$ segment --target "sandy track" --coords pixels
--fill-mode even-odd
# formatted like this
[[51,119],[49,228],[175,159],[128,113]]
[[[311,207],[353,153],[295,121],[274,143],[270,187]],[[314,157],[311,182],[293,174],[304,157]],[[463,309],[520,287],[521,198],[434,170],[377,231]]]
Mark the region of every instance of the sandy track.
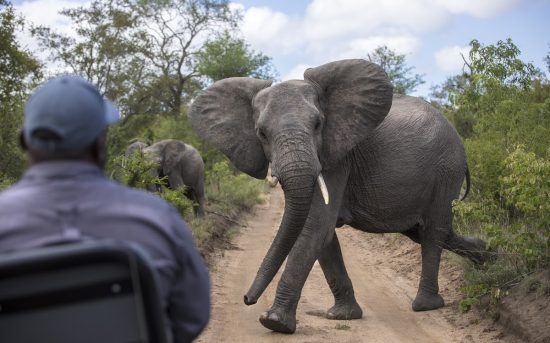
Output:
[[416,293],[420,265],[419,260],[419,246],[398,235],[375,235],[365,233],[346,227],[337,230],[348,272],[353,282],[358,302],[363,308],[364,316],[361,320],[347,321],[332,321],[324,318],[324,313],[333,303],[333,298],[323,276],[320,266],[316,263],[304,287],[297,313],[297,332],[292,335],[276,333],[264,328],[258,321],[259,315],[272,304],[280,272],[255,306],[245,306],[242,297],[252,282],[256,272],[275,234],[281,219],[284,203],[282,191],[277,187],[271,193],[265,204],[257,207],[253,215],[248,220],[248,224],[233,241],[233,247],[223,252],[212,269],[213,297],[212,317],[209,326],[198,341],[203,342],[451,342],[487,342],[504,341],[503,334],[486,322],[480,322],[472,315],[460,316],[455,309],[458,292],[460,272],[443,261],[440,282],[441,292],[448,304],[445,308],[428,312],[416,313],[411,310],[411,303]]

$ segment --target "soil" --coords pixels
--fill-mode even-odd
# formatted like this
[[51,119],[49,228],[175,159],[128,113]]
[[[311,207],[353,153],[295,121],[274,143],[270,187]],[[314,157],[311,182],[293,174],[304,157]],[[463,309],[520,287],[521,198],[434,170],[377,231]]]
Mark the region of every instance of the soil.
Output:
[[550,343],[550,270],[545,270],[527,278],[515,287],[507,291],[507,295],[504,296],[497,306],[497,312],[498,320],[507,331],[513,333],[528,342],[539,343]]
[[243,302],[243,296],[252,282],[256,272],[278,228],[283,211],[284,200],[281,188],[273,188],[265,203],[256,207],[253,214],[243,221],[248,223],[232,241],[228,250],[218,251],[211,268],[213,295],[212,317],[207,330],[199,337],[198,342],[424,342],[521,342],[525,340],[508,334],[490,319],[481,319],[475,312],[461,314],[458,309],[462,274],[460,266],[449,261],[449,254],[444,254],[439,280],[441,293],[446,302],[446,307],[437,310],[425,312],[412,312],[411,303],[416,293],[420,272],[420,246],[403,236],[395,234],[369,234],[345,226],[337,230],[348,272],[353,282],[357,299],[365,314],[361,320],[343,321],[328,320],[324,317],[326,310],[333,305],[333,298],[318,264],[314,266],[303,289],[297,313],[297,330],[295,334],[289,335],[273,332],[263,327],[258,320],[261,313],[270,307],[274,299],[276,287],[282,269],[255,305],[247,307]]

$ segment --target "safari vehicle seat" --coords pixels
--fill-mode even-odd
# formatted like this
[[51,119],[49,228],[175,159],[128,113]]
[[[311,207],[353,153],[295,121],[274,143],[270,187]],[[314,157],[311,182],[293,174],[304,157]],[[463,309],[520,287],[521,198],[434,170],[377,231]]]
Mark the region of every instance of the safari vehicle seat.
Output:
[[65,244],[0,255],[0,342],[13,343],[31,343],[35,342],[108,343],[142,342],[163,343],[167,341],[160,297],[157,287],[155,271],[149,263],[145,254],[135,245],[110,241]]

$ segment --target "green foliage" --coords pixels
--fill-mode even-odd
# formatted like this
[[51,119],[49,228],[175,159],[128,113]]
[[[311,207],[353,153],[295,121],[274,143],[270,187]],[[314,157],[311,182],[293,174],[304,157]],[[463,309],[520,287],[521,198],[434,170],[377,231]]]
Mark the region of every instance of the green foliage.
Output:
[[206,43],[197,55],[197,69],[200,74],[209,78],[210,80],[215,81],[230,77],[252,77],[262,79],[271,79],[275,78],[274,68],[271,62],[271,58],[255,51],[251,50],[248,44],[242,39],[233,37],[229,32],[225,32]]
[[19,131],[22,125],[23,111],[23,102],[28,90],[36,79],[40,77],[41,66],[38,62],[29,52],[22,49],[17,42],[16,34],[24,28],[24,20],[16,14],[12,6],[4,0],[0,0],[0,148],[0,182],[5,182],[5,180],[18,178],[24,167],[24,157],[19,146]]
[[39,41],[43,48],[50,53],[51,60],[61,63],[69,68],[74,73],[82,76],[94,84],[102,93],[122,106],[126,95],[130,92],[128,81],[128,56],[137,52],[131,38],[132,29],[136,27],[138,17],[132,12],[127,10],[121,1],[107,1],[95,0],[88,5],[63,10],[59,13],[73,24],[77,37],[55,32],[50,27],[40,26],[32,27],[32,33]]
[[181,108],[201,86],[198,77],[195,57],[201,48],[197,41],[200,36],[214,33],[222,26],[236,29],[235,22],[236,18],[229,9],[227,1],[209,0],[156,0],[152,1],[102,0],[94,0],[90,4],[61,12],[70,23],[76,33],[76,37],[56,32],[46,26],[34,27],[33,32],[45,50],[50,52],[52,60],[59,62],[65,67],[93,82],[108,98],[116,102],[121,108],[124,115],[169,113],[175,116],[179,115]]
[[254,180],[247,176],[239,172],[232,170],[227,161],[215,163],[207,174],[207,195],[210,199],[227,207],[235,207],[241,210],[249,209],[256,204],[263,202],[262,194],[264,191],[264,181]]
[[164,186],[159,194],[162,198],[173,205],[184,218],[189,218],[192,216],[195,205],[192,200],[188,199],[185,195],[185,187],[180,187],[174,190],[165,187]]
[[530,63],[525,63],[518,58],[520,52],[510,39],[486,46],[472,40],[469,65],[470,72],[460,76],[465,82],[455,87],[447,87],[447,95],[450,100],[441,106],[448,118],[452,120],[465,141],[465,147],[472,180],[472,196],[465,202],[457,202],[453,208],[455,229],[461,233],[480,236],[485,239],[496,254],[495,260],[480,267],[468,265],[464,292],[466,297],[460,307],[464,310],[469,309],[481,295],[499,296],[501,290],[519,282],[526,275],[550,266],[550,148],[550,85]]
[[131,187],[147,190],[158,189],[166,184],[166,178],[159,178],[156,172],[158,168],[156,163],[142,156],[139,152],[135,152],[134,155],[126,157],[122,155],[114,158],[113,163],[115,167],[113,176],[120,182]]
[[386,72],[389,78],[392,82],[394,86],[394,93],[403,94],[408,94],[414,91],[416,87],[424,83],[423,75],[417,74],[413,74],[414,67],[408,66],[406,63],[406,55],[397,54],[386,46],[377,47],[372,53],[367,53],[367,59],[381,66]]
[[519,48],[509,38],[505,41],[500,40],[494,45],[483,45],[475,39],[470,42],[470,61],[469,66],[474,79],[474,83],[481,83],[481,86],[490,80],[495,80],[502,85],[526,88],[530,87],[532,82],[535,77],[540,77],[542,73],[531,63],[525,63],[519,58],[520,52]]
[[[537,224],[544,228],[550,226],[550,160],[546,158],[537,158],[534,152],[526,152],[525,147],[520,145],[505,159],[506,171],[500,179],[502,194],[506,200],[506,204],[513,207],[522,213],[520,214],[527,218],[538,218],[541,220]],[[550,156],[550,147],[547,145],[547,156]]]
[[131,156],[118,156],[113,159],[114,171],[113,176],[120,182],[128,186],[145,190],[153,191],[159,196],[173,205],[183,217],[188,218],[193,213],[193,209],[196,204],[185,196],[186,187],[180,187],[174,190],[167,187],[167,178],[158,176],[156,163],[145,157],[140,152],[136,152]]
[[0,191],[7,188],[13,184],[16,180],[12,178],[0,175]]

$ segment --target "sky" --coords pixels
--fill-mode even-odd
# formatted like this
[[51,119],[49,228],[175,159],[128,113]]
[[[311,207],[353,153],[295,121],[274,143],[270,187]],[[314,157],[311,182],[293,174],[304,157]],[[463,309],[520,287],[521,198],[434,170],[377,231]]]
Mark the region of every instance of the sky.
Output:
[[[543,59],[550,51],[550,0],[293,0],[237,0],[230,5],[242,11],[243,19],[240,26],[242,34],[252,48],[271,57],[281,80],[301,78],[306,68],[345,58],[365,58],[367,53],[382,45],[386,45],[397,52],[406,55],[408,64],[415,67],[415,72],[424,75],[425,83],[417,88],[415,95],[428,96],[431,86],[439,84],[447,77],[459,73],[463,65],[460,52],[467,56],[469,42],[475,38],[483,44],[492,44],[510,37],[522,52],[522,58],[545,71]],[[85,4],[86,0],[15,0],[13,5],[34,23],[48,25],[62,32],[70,33],[71,29],[67,22],[56,13],[61,9]],[[35,46],[28,38],[22,37],[25,46],[32,50]]]

